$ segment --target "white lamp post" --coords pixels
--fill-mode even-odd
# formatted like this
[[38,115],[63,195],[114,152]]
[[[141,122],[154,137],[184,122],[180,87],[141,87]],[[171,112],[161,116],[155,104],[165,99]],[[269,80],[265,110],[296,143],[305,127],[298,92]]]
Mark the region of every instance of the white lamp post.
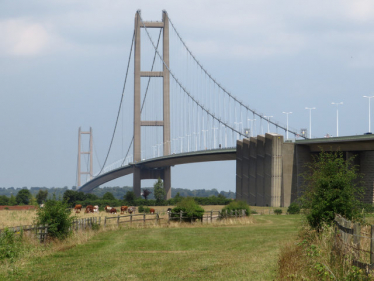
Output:
[[312,122],[311,121],[311,110],[316,109],[315,107],[311,108],[306,107],[305,109],[309,110],[310,112],[310,119],[309,134],[309,138],[311,138],[311,131],[312,133],[311,126]]
[[268,134],[270,131],[270,118],[274,117],[272,116],[262,116],[266,118],[267,118],[268,122]]
[[371,132],[371,125],[370,110],[370,101],[372,97],[373,99],[374,96],[362,96],[369,99],[369,132]]
[[338,129],[338,106],[343,104],[343,102],[337,103],[332,102],[332,104],[337,106],[337,138],[339,136]]
[[288,141],[288,115],[293,113],[291,112],[282,112],[287,115],[287,131],[286,138]]

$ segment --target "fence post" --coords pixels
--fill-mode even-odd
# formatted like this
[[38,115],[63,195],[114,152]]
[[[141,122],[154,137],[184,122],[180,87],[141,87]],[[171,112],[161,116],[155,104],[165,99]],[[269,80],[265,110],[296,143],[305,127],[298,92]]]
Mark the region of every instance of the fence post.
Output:
[[132,214],[130,214],[130,223],[132,226]]
[[146,219],[146,214],[144,212],[143,217],[143,225],[145,225]]
[[168,214],[168,224],[170,224],[171,211],[167,212]]
[[356,247],[357,251],[356,249],[355,253],[356,251],[355,255],[357,259],[359,259],[360,253],[360,235],[361,231],[360,229],[360,225],[359,223],[355,223],[353,229],[353,242]]
[[182,211],[180,211],[180,224],[182,221]]
[[117,221],[117,227],[119,227],[120,214],[119,216],[118,214]]
[[106,223],[107,217],[105,215],[104,223],[104,227],[106,227]]
[[209,212],[211,213],[211,221],[212,223],[212,218],[213,214],[212,216],[213,212],[214,211]]
[[157,211],[156,216],[156,222],[159,226],[160,222],[159,217],[159,213]]
[[370,264],[373,264],[374,262],[374,255],[373,250],[374,252],[374,228],[372,224],[371,227],[371,234],[370,249]]

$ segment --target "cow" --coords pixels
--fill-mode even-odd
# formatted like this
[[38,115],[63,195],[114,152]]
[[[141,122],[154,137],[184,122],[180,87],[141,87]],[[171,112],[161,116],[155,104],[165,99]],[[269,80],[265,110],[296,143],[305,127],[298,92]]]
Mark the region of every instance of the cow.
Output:
[[111,210],[113,208],[111,207],[107,205],[105,208],[105,210],[108,214]]
[[121,206],[121,214],[125,214],[123,213],[126,212],[128,208],[127,206]]
[[85,213],[93,213],[94,211],[94,207],[92,205],[88,205],[86,208]]
[[171,213],[172,212],[172,208],[168,208],[167,211],[167,213]]
[[80,213],[81,209],[82,209],[82,205],[80,204],[76,205],[75,204],[74,210],[77,212],[75,213]]
[[135,213],[136,209],[136,207],[132,206],[133,207],[129,207],[127,210],[127,212],[131,214],[134,213]]
[[40,208],[44,208],[44,204],[40,204]]
[[93,212],[96,213],[100,212],[99,211],[99,206],[97,205],[96,204],[93,208]]
[[117,212],[116,208],[111,208],[110,213],[112,214],[116,214]]
[[155,209],[154,208],[150,208],[150,214],[154,214],[155,213]]

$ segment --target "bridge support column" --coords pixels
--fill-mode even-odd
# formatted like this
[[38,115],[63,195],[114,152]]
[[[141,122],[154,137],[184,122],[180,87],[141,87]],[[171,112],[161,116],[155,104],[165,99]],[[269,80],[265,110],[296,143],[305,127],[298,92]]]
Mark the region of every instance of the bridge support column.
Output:
[[165,200],[167,200],[171,198],[171,167],[168,167],[164,168],[163,182],[165,193]]
[[133,190],[137,198],[141,196],[141,169],[137,167],[134,167],[133,174]]

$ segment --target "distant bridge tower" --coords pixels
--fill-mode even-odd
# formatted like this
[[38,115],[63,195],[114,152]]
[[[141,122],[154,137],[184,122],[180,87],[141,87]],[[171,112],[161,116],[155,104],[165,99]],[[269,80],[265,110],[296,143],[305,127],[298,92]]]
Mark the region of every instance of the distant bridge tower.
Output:
[[[140,10],[137,10],[135,17],[135,48],[134,71],[134,155],[134,163],[141,161],[141,126],[163,126],[163,155],[170,155],[170,75],[167,67],[164,64],[162,72],[158,71],[141,71],[141,28],[163,28],[163,59],[166,65],[169,67],[169,21],[167,12],[163,10],[162,17],[162,22],[141,22],[140,15]],[[159,77],[163,79],[163,120],[141,120],[141,77]],[[155,170],[145,170],[135,165],[133,175],[133,188],[137,197],[140,197],[141,193],[141,179],[157,179],[159,176],[163,181],[167,199],[171,198],[171,171],[170,166]]]
[[[77,187],[78,189],[81,185],[81,176],[89,174],[90,176],[90,180],[92,179],[93,175],[93,143],[92,134],[92,130],[91,126],[89,131],[81,131],[81,128],[79,128],[78,147],[78,165],[77,169],[78,169],[77,173],[78,179]],[[81,135],[83,135],[84,134],[89,134],[89,151],[81,151]],[[81,158],[83,154],[88,154],[89,156],[89,171],[81,171]]]

